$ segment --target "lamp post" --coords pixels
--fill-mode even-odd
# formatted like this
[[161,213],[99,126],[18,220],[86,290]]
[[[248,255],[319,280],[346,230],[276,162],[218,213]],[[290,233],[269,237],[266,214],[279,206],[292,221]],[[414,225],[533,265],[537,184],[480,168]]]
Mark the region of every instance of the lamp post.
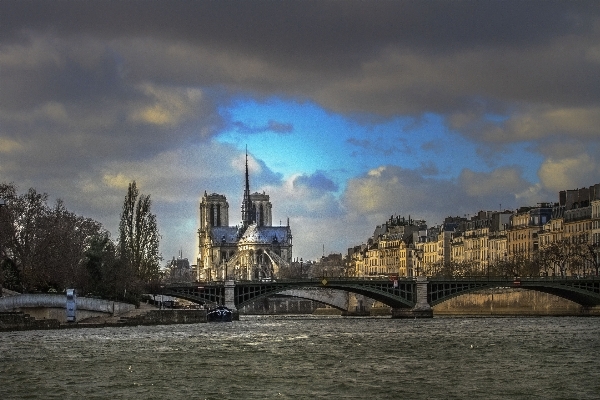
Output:
[[303,276],[303,258],[300,258],[300,277],[302,280]]
[[420,265],[423,257],[423,253],[422,250],[418,249],[415,249],[416,266],[416,276],[420,276]]
[[598,276],[599,259],[598,256],[600,247],[600,243],[598,242],[597,242],[593,245],[595,257],[595,262],[596,276]]
[[221,241],[221,250],[220,248],[221,256],[221,263],[223,264],[224,272],[224,281],[228,280],[227,279],[227,262],[225,252],[224,254],[223,249],[226,243],[226,239],[225,235],[223,235]]
[[[6,206],[5,200],[4,199],[0,199],[0,210],[4,207]],[[0,297],[2,297],[2,285],[0,282]],[[1,251],[1,247],[0,248]],[[0,245],[1,246],[1,243]]]

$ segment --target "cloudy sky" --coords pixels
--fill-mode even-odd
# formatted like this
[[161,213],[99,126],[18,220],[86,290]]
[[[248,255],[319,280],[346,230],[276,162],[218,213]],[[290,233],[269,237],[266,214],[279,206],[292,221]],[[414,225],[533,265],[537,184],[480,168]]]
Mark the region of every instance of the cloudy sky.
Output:
[[129,181],[136,180],[142,194],[150,194],[162,237],[161,254],[168,260],[180,252],[193,261],[197,253],[198,205],[203,192],[225,194],[230,204],[230,224],[240,223],[245,147],[249,152],[251,190],[270,194],[275,225],[289,221],[294,235],[294,257],[313,259],[363,242],[392,215],[405,215],[439,224],[445,216],[473,215],[480,210],[496,210],[558,200],[558,191],[600,183],[600,3],[596,1],[99,1],[0,1],[0,182],[14,182],[22,193],[31,187],[65,201],[68,210],[99,220],[116,237],[120,211]]

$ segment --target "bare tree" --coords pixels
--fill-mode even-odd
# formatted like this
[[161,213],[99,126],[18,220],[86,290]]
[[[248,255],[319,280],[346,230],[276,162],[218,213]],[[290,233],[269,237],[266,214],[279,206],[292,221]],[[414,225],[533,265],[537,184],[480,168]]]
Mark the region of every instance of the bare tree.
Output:
[[599,263],[600,244],[599,243],[585,243],[584,246],[584,262],[592,267],[597,277],[599,274],[600,261]]
[[66,210],[62,201],[58,200],[54,208],[50,208],[47,204],[48,195],[38,193],[32,188],[21,196],[17,195],[15,184],[1,184],[0,189],[0,196],[7,203],[0,212],[0,265],[2,269],[0,279],[5,281],[15,289],[23,291],[46,291],[51,289],[61,291],[68,287],[83,288],[87,281],[87,273],[83,265],[84,254],[89,244],[89,238],[102,232],[102,226],[96,221],[78,216]]
[[550,266],[554,274],[557,270],[561,277],[564,277],[569,271],[572,275],[578,273],[581,267],[582,261],[585,257],[585,249],[584,244],[572,241],[568,239],[562,239],[562,240],[551,243],[540,250],[540,264]]

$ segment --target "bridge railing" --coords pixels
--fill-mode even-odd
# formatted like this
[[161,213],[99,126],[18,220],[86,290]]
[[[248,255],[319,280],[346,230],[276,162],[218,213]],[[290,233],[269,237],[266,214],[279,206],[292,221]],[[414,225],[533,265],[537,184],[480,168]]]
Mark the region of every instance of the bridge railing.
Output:
[[517,281],[528,282],[541,282],[564,281],[578,281],[585,280],[600,281],[600,276],[591,275],[582,277],[576,276],[519,276],[515,277],[497,276],[475,276],[453,277],[427,277],[428,281],[492,281],[496,282],[500,281],[511,282]]
[[[258,281],[254,280],[235,280],[235,283],[243,284],[246,283],[252,284],[261,283],[317,283],[327,280],[329,282],[346,282],[383,281],[392,281],[389,277],[374,276],[358,277],[327,276],[326,276],[320,276],[322,277],[300,278],[283,278],[267,279]],[[395,280],[404,281],[415,281],[416,277],[399,277]],[[223,281],[215,281],[207,284],[223,284]]]
[[[524,276],[511,277],[505,276],[473,276],[451,277],[426,277],[429,282],[443,281],[454,281],[458,282],[465,281],[481,281],[506,282],[508,283],[517,281],[526,282],[576,281],[585,280],[600,281],[600,276],[590,275],[581,277],[575,276],[534,276],[536,277]],[[326,280],[329,282],[347,282],[384,281],[397,280],[403,282],[412,281],[416,281],[417,277],[395,277],[391,278],[386,276],[345,277],[330,276],[321,276],[323,277],[271,279],[259,281],[247,280],[235,280],[235,284],[280,283],[318,283]],[[181,287],[200,288],[204,286],[222,286],[226,282],[222,280],[214,280],[216,281],[175,283],[163,286],[166,288],[171,287]]]

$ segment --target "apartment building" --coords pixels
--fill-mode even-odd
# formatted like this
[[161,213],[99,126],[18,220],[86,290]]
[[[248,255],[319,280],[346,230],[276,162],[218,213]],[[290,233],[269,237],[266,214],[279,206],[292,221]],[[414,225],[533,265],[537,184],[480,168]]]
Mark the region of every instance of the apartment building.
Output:
[[389,235],[384,235],[379,242],[379,258],[381,261],[381,267],[377,272],[377,274],[384,275],[398,275],[400,272],[400,250],[402,238],[399,234],[391,234]]
[[540,203],[535,207],[521,207],[511,218],[507,234],[508,241],[507,242],[508,256],[509,260],[521,259],[531,259],[539,247],[539,235],[543,230],[544,225],[550,220],[552,215],[553,205],[549,203]]
[[353,271],[355,276],[379,276],[386,275],[413,276],[416,272],[416,257],[415,244],[427,229],[425,221],[397,216],[393,216],[385,223],[376,227],[372,236],[365,245],[357,246],[348,249],[348,264],[347,269]]
[[[560,191],[558,203],[539,203],[533,207],[522,207],[515,211],[480,211],[470,219],[458,217],[448,217],[441,226],[428,229],[425,221],[393,217],[384,224],[376,227],[374,234],[367,244],[349,249],[348,259],[356,276],[397,274],[401,276],[436,275],[442,272],[445,266],[453,266],[453,273],[471,273],[481,275],[489,272],[492,267],[503,263],[535,261],[540,251],[554,243],[570,242],[585,243],[593,255],[588,254],[585,267],[579,268],[587,273],[597,267],[600,247],[600,183],[586,188]],[[526,273],[538,273],[529,269]]]
[[592,243],[596,246],[600,246],[600,199],[596,199],[591,202],[592,213],[591,217],[592,221]]
[[550,221],[545,224],[544,225],[542,230],[539,234],[539,248],[543,249],[547,247],[551,244],[561,242],[563,238],[564,226],[563,228],[564,220],[565,205],[556,204],[553,208]]

